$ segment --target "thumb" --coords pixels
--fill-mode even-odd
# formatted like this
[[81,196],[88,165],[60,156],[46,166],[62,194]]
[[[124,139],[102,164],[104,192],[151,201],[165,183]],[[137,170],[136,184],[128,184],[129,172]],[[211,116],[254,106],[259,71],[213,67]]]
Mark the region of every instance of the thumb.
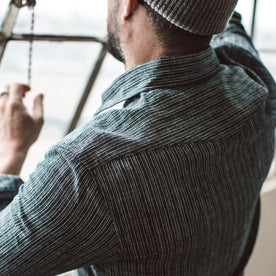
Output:
[[44,96],[43,94],[39,94],[34,100],[33,109],[33,118],[34,120],[43,124],[44,116],[44,107],[43,102]]

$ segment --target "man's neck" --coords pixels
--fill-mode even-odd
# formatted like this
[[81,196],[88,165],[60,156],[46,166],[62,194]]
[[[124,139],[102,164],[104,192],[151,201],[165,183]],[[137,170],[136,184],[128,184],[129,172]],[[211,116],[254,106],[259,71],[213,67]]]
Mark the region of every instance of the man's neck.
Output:
[[136,47],[135,51],[132,50],[129,55],[126,55],[126,70],[128,70],[138,65],[158,58],[166,56],[175,56],[193,54],[199,53],[205,50],[210,46],[208,45],[203,46],[205,47],[200,47],[194,48],[188,47],[180,49],[171,49],[167,50],[157,46],[157,47],[153,45],[152,48],[146,47],[145,48],[141,47],[141,49],[137,44]]
[[208,48],[208,45],[204,45],[197,43],[192,43],[187,38],[187,41],[182,39],[174,39],[174,46],[169,45],[164,47],[155,33],[152,24],[149,19],[145,9],[138,6],[134,14],[131,15],[128,20],[126,20],[121,28],[121,48],[124,54],[126,70],[128,70],[138,65],[161,57],[168,56],[185,55],[200,52]]

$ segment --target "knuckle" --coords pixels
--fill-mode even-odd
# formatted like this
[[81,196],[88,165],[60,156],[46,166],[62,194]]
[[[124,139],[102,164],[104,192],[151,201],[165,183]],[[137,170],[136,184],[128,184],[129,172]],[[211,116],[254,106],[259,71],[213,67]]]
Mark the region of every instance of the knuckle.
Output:
[[8,108],[12,111],[16,111],[21,108],[21,104],[17,102],[11,102],[8,104]]
[[44,118],[43,117],[39,117],[37,120],[38,124],[42,126],[44,123]]

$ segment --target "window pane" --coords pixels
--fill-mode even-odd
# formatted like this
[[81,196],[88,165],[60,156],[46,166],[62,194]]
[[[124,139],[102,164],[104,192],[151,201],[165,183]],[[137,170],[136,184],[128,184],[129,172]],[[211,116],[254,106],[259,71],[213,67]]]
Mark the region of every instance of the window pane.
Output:
[[276,54],[273,54],[261,53],[261,58],[263,62],[271,73],[273,76],[275,80],[276,78]]
[[7,11],[8,5],[10,1],[11,0],[1,0],[0,3],[0,24],[4,18],[5,15]]
[[[70,35],[76,34],[81,35],[87,35],[104,36],[106,32],[106,26],[107,9],[106,5],[107,1],[85,0],[74,1],[62,0],[48,0],[46,1],[38,1],[35,10],[36,17],[35,24],[35,33],[67,34]],[[20,11],[16,26],[15,27],[15,32],[29,32],[30,28],[31,12],[28,8],[22,8]]]
[[256,17],[256,30],[255,43],[257,48],[271,49],[275,49],[276,51],[276,22],[275,18],[276,2],[275,0],[259,0],[258,3]]

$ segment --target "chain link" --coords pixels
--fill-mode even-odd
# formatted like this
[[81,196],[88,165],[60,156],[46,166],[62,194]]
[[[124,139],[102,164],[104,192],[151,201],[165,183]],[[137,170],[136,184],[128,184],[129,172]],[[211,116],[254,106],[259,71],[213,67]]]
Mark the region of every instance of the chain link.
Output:
[[32,75],[32,69],[33,51],[33,37],[34,33],[35,17],[35,11],[34,9],[36,4],[36,0],[13,0],[12,3],[16,5],[18,8],[22,8],[23,7],[28,6],[31,11],[31,18],[30,35],[31,35],[29,47],[28,66],[28,84],[31,85]]
[[33,52],[33,36],[34,32],[35,18],[35,10],[33,5],[30,9],[32,13],[31,18],[31,24],[30,31],[31,37],[29,47],[29,52],[28,69],[28,84],[31,85],[32,77],[32,70]]
[[25,6],[32,7],[34,7],[36,4],[36,0],[13,0],[13,2],[17,7],[21,8]]

